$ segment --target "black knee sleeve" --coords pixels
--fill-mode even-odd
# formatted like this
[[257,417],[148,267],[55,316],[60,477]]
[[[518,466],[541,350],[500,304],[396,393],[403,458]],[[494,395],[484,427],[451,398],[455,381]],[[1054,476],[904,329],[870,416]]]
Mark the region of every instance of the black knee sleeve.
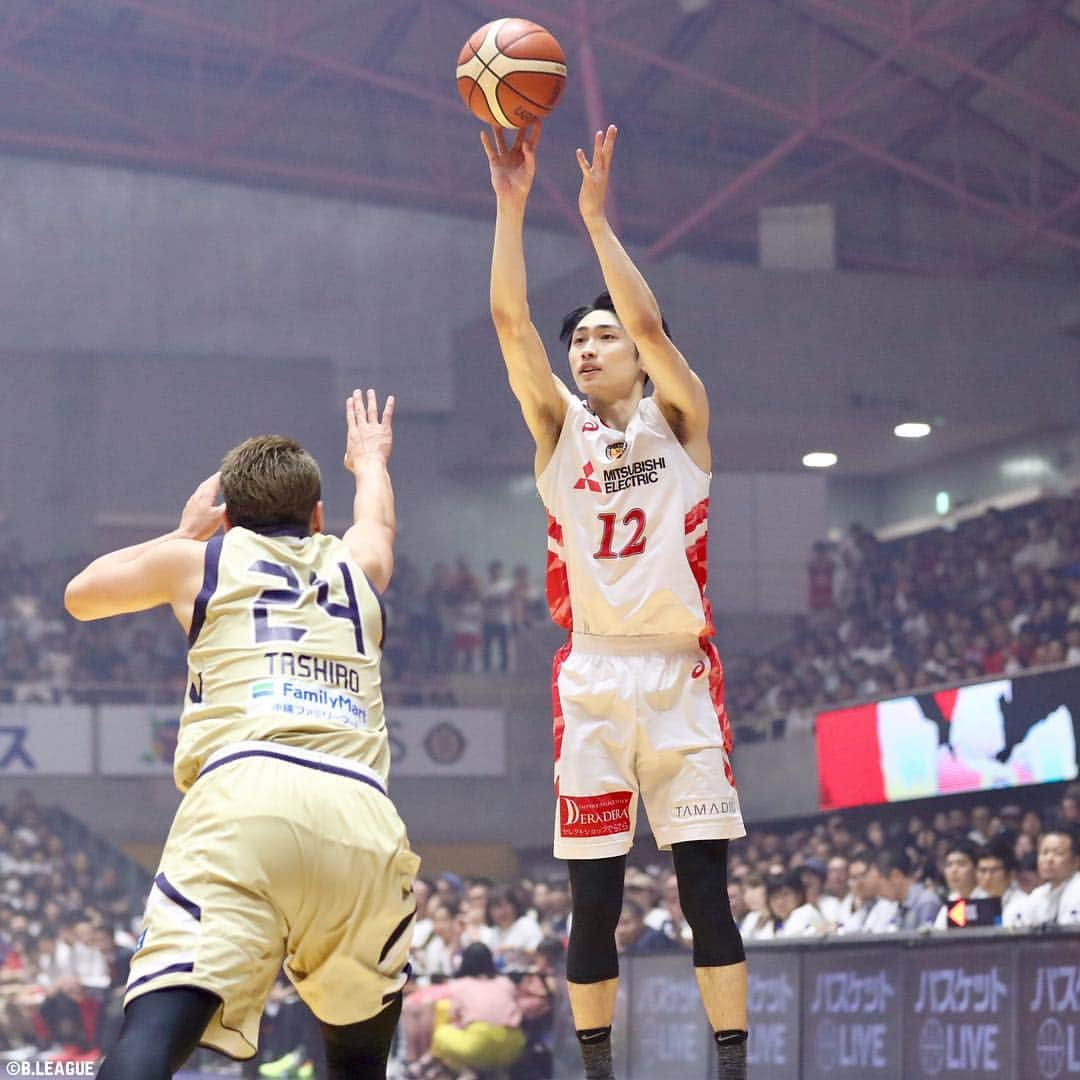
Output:
[[388,1005],[374,1017],[356,1024],[337,1026],[321,1023],[325,1046],[329,1080],[385,1080],[388,1057],[402,1007],[401,993],[395,995]]
[[618,974],[618,961],[614,935],[621,911],[626,857],[620,856],[614,858],[572,860],[568,861],[572,900],[572,920],[568,944],[566,968],[568,981],[576,983],[594,983],[616,978]]
[[672,849],[679,890],[680,904],[693,933],[693,961],[695,967],[716,967],[732,965],[746,960],[740,933],[732,915],[727,889],[727,840],[702,840],[674,844]]
[[184,987],[174,987],[148,993],[134,1000],[125,1011],[123,1024],[116,1044],[109,1050],[98,1074],[99,1080],[169,1080],[193,1052],[220,1003],[220,998],[204,990]]

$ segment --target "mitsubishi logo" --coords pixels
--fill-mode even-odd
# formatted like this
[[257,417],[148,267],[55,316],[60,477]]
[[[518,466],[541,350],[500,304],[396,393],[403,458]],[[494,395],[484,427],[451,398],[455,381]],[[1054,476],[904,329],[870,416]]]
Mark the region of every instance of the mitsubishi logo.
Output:
[[586,462],[583,468],[582,476],[577,480],[573,486],[574,490],[588,490],[592,492],[599,492],[602,490],[601,485],[598,481],[593,479],[595,471],[594,467],[591,462]]

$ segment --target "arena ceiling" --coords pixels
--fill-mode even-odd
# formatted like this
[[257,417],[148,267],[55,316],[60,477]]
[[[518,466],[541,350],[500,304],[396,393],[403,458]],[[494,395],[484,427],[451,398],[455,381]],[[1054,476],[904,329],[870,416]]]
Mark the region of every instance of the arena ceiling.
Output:
[[452,71],[458,50],[473,28],[509,13],[539,21],[561,38],[571,73],[565,98],[547,125],[533,220],[576,229],[574,169],[554,166],[609,118],[624,127],[613,207],[623,233],[657,259],[677,250],[721,259],[756,260],[760,209],[787,204],[828,204],[835,210],[837,266],[926,275],[1080,277],[1080,0],[541,0],[119,0],[6,0],[0,10],[0,149],[217,177],[461,214],[491,214],[476,122],[457,98]]

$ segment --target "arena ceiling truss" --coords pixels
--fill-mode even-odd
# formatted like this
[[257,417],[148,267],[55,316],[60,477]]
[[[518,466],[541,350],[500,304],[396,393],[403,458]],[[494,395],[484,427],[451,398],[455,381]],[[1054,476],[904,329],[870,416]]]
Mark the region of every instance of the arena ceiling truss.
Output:
[[1080,0],[516,0],[511,10],[500,0],[8,0],[0,11],[0,150],[215,177],[460,214],[489,215],[491,200],[475,122],[458,101],[452,72],[459,47],[475,26],[506,13],[536,20],[557,34],[566,49],[571,76],[564,100],[546,126],[534,218],[555,227],[578,228],[572,150],[610,118],[624,128],[614,209],[624,233],[656,259],[681,251],[725,259],[756,259],[760,210],[778,205],[827,204],[834,209],[838,266],[923,275],[1018,275],[1070,280],[1080,275]]

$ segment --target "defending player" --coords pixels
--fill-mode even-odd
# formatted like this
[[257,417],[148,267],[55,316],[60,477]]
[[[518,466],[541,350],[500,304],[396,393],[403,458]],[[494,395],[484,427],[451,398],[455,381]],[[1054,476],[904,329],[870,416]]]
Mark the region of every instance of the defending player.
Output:
[[745,1076],[746,974],[743,947],[727,901],[727,843],[745,834],[728,759],[730,731],[722,704],[723,672],[710,636],[714,631],[705,590],[708,489],[710,477],[709,410],[705,388],[670,339],[654,296],[606,221],[606,195],[617,130],[596,133],[592,159],[576,151],[582,174],[579,206],[609,292],[567,316],[561,334],[581,401],[554,374],[528,308],[522,228],[540,130],[536,124],[507,148],[501,129],[482,135],[497,201],[490,307],[513,391],[534,439],[536,483],[548,514],[548,598],[554,620],[573,631],[554,664],[556,821],[554,854],[569,861],[574,913],[567,962],[571,1002],[588,1078],[612,1077],[610,1034],[619,974],[613,933],[620,914],[625,856],[631,847],[640,793],[659,847],[672,849],[682,906],[693,931],[695,973],[718,1046],[721,1078]]
[[324,534],[318,465],[298,444],[275,435],[250,439],[225,455],[220,471],[196,488],[171,534],[100,557],[69,582],[64,601],[75,618],[96,619],[168,604],[189,636],[189,678],[173,773],[184,796],[165,846],[128,982],[123,1030],[98,1075],[104,1080],[156,1080],[172,1076],[199,1043],[240,1059],[254,1055],[261,1011],[283,960],[288,974],[321,1023],[334,1080],[382,1078],[398,1014],[415,907],[410,887],[420,860],[409,849],[403,824],[385,792],[389,754],[379,678],[383,619],[379,597],[392,575],[396,509],[387,466],[392,444],[393,397],[388,398],[380,420],[374,390],[348,398],[345,465],[355,476],[354,522],[341,539]]

